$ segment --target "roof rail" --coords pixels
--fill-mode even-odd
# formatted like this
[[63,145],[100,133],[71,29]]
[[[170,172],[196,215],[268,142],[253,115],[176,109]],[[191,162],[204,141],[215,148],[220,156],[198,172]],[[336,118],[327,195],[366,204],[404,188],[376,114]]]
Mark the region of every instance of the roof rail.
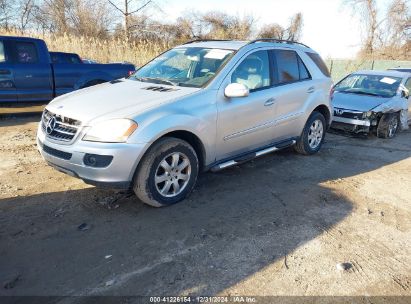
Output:
[[197,40],[192,40],[185,43],[183,45],[199,42],[214,41],[231,41],[233,40],[225,39],[195,39]]
[[259,38],[254,40],[253,40],[248,43],[248,44],[252,44],[258,42],[270,42],[277,43],[292,44],[296,44],[301,45],[307,48],[311,48],[310,47],[302,43],[294,41],[289,40],[285,40],[273,38]]

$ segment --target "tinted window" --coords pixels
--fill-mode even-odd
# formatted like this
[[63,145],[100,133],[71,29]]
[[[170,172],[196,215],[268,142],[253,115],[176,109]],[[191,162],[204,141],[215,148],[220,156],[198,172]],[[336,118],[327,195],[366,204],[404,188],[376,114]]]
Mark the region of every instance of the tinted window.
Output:
[[234,71],[232,75],[231,82],[234,83],[240,83],[246,85],[250,90],[254,90],[270,86],[270,79],[269,62],[268,51],[258,51],[246,57]]
[[81,59],[76,55],[74,54],[70,54],[68,57],[69,64],[70,63],[75,64],[79,64],[81,63]]
[[282,84],[287,83],[298,81],[300,80],[300,75],[298,59],[296,52],[287,50],[274,50],[277,62],[278,79],[278,83]]
[[318,54],[314,53],[306,52],[306,54],[310,57],[320,70],[326,77],[331,77],[328,68],[322,59]]
[[36,47],[34,43],[26,42],[16,42],[16,58],[18,63],[35,63],[38,61],[38,57]]
[[299,64],[300,76],[300,80],[312,79],[305,65],[299,56],[297,54]]
[[54,53],[50,53],[52,63],[56,64],[57,63],[64,63],[61,57],[62,56],[57,55],[59,54]]
[[82,63],[81,60],[78,55],[74,54],[57,53],[51,52],[50,55],[51,55],[51,59],[53,63],[63,63],[78,64]]
[[7,61],[6,60],[5,52],[4,47],[4,45],[2,41],[0,41],[0,63],[3,62]]

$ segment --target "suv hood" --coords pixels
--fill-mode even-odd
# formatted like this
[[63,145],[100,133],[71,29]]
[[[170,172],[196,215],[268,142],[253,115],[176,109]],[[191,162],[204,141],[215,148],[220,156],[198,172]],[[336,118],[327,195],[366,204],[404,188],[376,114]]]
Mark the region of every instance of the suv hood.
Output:
[[76,91],[56,98],[46,107],[49,111],[63,116],[82,121],[83,126],[93,120],[104,117],[104,119],[133,117],[133,115],[143,112],[149,109],[199,91],[199,88],[194,88],[174,86],[137,81],[125,79],[121,79]]
[[338,108],[353,110],[365,112],[369,111],[382,104],[387,102],[391,100],[391,98],[385,98],[373,96],[356,94],[352,93],[347,93],[335,92],[332,99],[332,103],[333,107]]

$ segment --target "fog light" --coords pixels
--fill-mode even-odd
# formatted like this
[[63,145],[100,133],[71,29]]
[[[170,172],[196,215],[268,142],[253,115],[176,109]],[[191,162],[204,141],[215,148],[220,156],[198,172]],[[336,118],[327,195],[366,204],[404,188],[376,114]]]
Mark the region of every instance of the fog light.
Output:
[[83,159],[84,164],[87,166],[99,168],[103,168],[109,166],[113,158],[113,156],[107,155],[86,154],[85,154],[84,158]]

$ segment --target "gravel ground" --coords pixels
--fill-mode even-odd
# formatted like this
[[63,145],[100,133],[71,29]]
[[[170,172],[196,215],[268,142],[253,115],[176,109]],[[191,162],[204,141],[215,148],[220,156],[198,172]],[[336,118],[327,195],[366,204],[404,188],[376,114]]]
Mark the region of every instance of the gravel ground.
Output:
[[411,131],[402,133],[392,140],[383,140],[372,137],[364,139],[328,134],[325,145],[318,155],[307,157],[297,155],[290,149],[215,174],[207,172],[201,176],[194,192],[186,201],[172,207],[157,209],[143,205],[131,194],[98,189],[54,170],[43,162],[35,147],[36,119],[0,120],[0,295],[279,295],[411,295]]

